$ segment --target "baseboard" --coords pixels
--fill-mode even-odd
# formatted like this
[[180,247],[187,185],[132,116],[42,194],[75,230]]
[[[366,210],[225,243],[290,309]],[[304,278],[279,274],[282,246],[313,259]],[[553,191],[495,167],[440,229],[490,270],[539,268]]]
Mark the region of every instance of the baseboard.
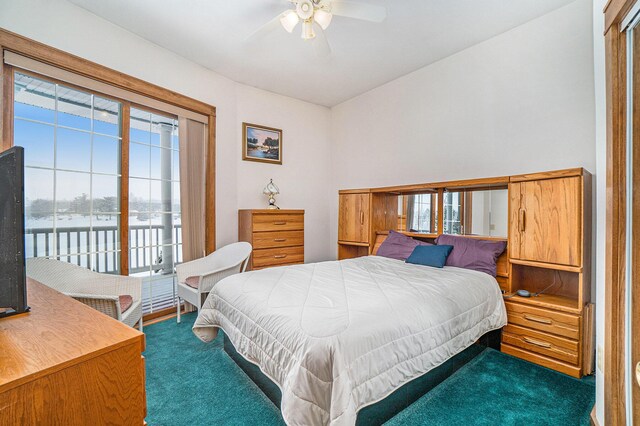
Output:
[[596,412],[596,407],[594,403],[594,406],[591,412],[590,417],[590,421],[592,426],[599,426],[599,423],[597,419]]

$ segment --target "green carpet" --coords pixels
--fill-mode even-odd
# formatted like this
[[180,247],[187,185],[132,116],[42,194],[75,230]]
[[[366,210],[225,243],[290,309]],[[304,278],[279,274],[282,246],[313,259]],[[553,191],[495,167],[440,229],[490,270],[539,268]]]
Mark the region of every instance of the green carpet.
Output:
[[207,425],[284,425],[279,411],[257,387],[227,355],[223,349],[221,332],[213,343],[207,344],[201,342],[191,331],[196,314],[182,315],[182,321],[179,325],[172,319],[144,327],[146,338],[146,350],[144,354],[146,360],[147,422],[150,426]]
[[[590,412],[595,398],[595,386],[592,379],[577,380],[567,376],[495,351],[487,349],[445,381],[385,424],[390,426],[409,425],[527,425],[588,425]],[[196,315],[184,315],[181,325],[170,320],[145,327],[147,349],[145,353],[147,376],[147,422],[151,425],[282,425],[283,421],[278,410],[257,387],[224,352],[221,335],[211,344],[203,344],[190,331]]]
[[403,425],[516,425],[564,425],[590,425],[589,415],[595,400],[595,385],[591,378],[578,380],[546,368],[538,366],[491,349],[487,349],[444,382],[386,423],[390,426]]

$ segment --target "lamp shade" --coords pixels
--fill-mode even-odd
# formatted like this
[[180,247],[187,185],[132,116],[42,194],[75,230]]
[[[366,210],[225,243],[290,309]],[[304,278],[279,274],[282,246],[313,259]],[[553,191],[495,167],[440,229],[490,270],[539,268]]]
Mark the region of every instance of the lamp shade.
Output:
[[304,40],[310,40],[314,38],[315,38],[315,33],[313,29],[313,19],[311,19],[303,21],[302,28],[302,35],[301,35]]
[[263,194],[268,195],[275,195],[279,194],[279,189],[273,182],[271,178],[270,181],[265,187],[263,191]]
[[319,9],[315,11],[314,18],[315,22],[317,22],[323,30],[326,30],[330,24],[332,19],[332,14],[321,9]]
[[280,19],[281,24],[287,32],[291,33],[299,22],[299,18],[296,12],[292,10],[288,10],[283,13]]

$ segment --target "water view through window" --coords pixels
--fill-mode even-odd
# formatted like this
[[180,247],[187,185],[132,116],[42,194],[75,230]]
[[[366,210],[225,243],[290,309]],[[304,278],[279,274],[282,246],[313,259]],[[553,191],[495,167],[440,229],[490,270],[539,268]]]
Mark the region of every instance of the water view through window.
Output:
[[119,260],[120,185],[121,105],[117,102],[23,74],[15,73],[14,143],[25,148],[25,247],[27,257],[49,257],[69,262],[101,272],[118,273],[120,269]]
[[103,273],[120,273],[121,231],[122,129],[129,129],[129,167],[128,222],[129,274],[143,278],[143,311],[148,312],[175,305],[174,266],[182,260],[181,240],[178,126],[177,117],[159,115],[132,107],[128,123],[123,122],[123,105],[118,101],[17,71],[14,75],[14,144],[25,148],[25,248],[27,257],[48,257],[68,262]]

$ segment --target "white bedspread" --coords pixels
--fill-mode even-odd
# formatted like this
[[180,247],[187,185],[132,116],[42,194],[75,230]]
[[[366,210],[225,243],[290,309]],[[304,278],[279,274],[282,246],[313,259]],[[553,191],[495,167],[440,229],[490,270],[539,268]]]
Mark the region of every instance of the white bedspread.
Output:
[[239,353],[260,367],[282,390],[282,416],[289,425],[353,425],[360,409],[384,398],[403,384],[427,372],[468,347],[485,333],[506,325],[506,311],[496,279],[484,273],[452,267],[440,269],[414,265],[382,257],[370,256],[347,260],[273,268],[231,276],[218,283],[208,297],[193,327],[193,332],[204,342],[215,338],[218,326],[224,330]]

